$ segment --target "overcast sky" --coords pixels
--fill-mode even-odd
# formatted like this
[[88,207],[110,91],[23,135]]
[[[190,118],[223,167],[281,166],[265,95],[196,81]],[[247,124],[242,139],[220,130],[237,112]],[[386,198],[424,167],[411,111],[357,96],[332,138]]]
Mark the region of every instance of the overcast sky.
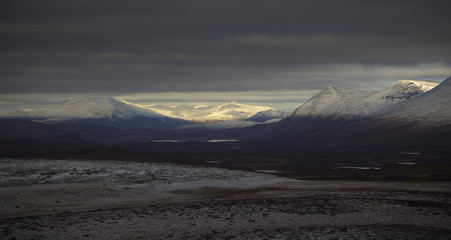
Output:
[[45,0],[33,1],[3,1],[0,10],[0,103],[13,105],[46,103],[79,96],[111,96],[142,103],[168,104],[214,102],[235,100],[290,109],[305,101],[315,93],[331,84],[362,89],[384,89],[400,79],[420,79],[441,81],[451,74],[451,15],[449,11],[449,1],[432,0],[386,1],[340,0],[320,1],[210,0],[200,1],[178,0],[119,1],[105,0],[49,1]]

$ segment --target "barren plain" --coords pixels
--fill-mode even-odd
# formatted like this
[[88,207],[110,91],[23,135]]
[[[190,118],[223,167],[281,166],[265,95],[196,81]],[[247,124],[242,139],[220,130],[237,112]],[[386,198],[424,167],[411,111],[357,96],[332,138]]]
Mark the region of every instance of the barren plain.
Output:
[[119,161],[54,160],[36,159],[31,160],[1,159],[0,164],[0,239],[7,239],[391,239],[451,239],[451,184],[447,182],[368,182],[346,181],[305,181],[279,177],[268,174],[213,168],[160,163],[143,163]]

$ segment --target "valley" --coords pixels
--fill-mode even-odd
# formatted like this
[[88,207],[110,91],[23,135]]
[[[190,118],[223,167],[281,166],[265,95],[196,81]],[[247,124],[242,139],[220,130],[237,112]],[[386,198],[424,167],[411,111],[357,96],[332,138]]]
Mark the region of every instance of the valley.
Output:
[[[448,239],[451,235],[451,184],[451,147],[450,77],[440,84],[421,81],[401,81],[383,91],[359,91],[331,86],[314,96],[289,115],[270,109],[234,103],[198,110],[160,107],[154,111],[113,99],[85,99],[67,102],[39,117],[12,117],[0,119],[0,192],[2,204],[0,215],[0,238],[11,239],[33,238],[42,239],[193,239],[324,238],[387,239]],[[198,121],[194,123],[185,119],[172,118],[177,114],[191,117],[202,112],[204,119],[217,115],[213,122]],[[172,117],[161,114],[169,109]]]
[[76,1],[3,1],[0,15],[0,240],[85,240],[126,239],[279,240],[292,239],[451,240],[451,20],[449,0],[421,1],[282,1],[240,0]]

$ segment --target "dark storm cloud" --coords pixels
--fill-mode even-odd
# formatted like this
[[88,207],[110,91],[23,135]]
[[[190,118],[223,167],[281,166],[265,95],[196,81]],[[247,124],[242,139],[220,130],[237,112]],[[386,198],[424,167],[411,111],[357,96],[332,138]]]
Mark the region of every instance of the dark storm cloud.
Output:
[[[1,7],[0,42],[0,72],[1,76],[0,91],[5,93],[48,92],[84,92],[121,93],[170,91],[220,91],[279,90],[308,88],[315,89],[331,83],[351,85],[359,81],[382,80],[410,77],[441,78],[449,74],[451,63],[451,16],[448,12],[447,1],[229,1],[165,1],[9,1]],[[399,72],[388,74],[394,67],[407,70],[424,69],[415,75]],[[383,74],[376,78],[375,73]],[[426,66],[433,66],[431,71]]]

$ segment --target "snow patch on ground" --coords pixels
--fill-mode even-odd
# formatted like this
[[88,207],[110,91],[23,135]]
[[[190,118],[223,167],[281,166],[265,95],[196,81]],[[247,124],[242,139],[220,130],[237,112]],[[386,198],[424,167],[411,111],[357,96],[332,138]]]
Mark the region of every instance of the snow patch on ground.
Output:
[[345,167],[341,167],[333,168],[334,169],[348,169],[363,170],[379,170],[382,168],[376,167],[359,167],[347,166],[343,166]]
[[13,187],[46,184],[67,184],[90,183],[94,182],[100,184],[119,187],[127,185],[128,188],[151,189],[162,191],[191,190],[206,188],[253,188],[261,186],[285,182],[295,182],[295,180],[277,177],[265,174],[206,167],[196,167],[184,165],[179,165],[163,163],[143,163],[120,161],[104,161],[98,160],[94,161],[74,160],[46,160],[42,159],[26,160],[0,159],[0,187]]

